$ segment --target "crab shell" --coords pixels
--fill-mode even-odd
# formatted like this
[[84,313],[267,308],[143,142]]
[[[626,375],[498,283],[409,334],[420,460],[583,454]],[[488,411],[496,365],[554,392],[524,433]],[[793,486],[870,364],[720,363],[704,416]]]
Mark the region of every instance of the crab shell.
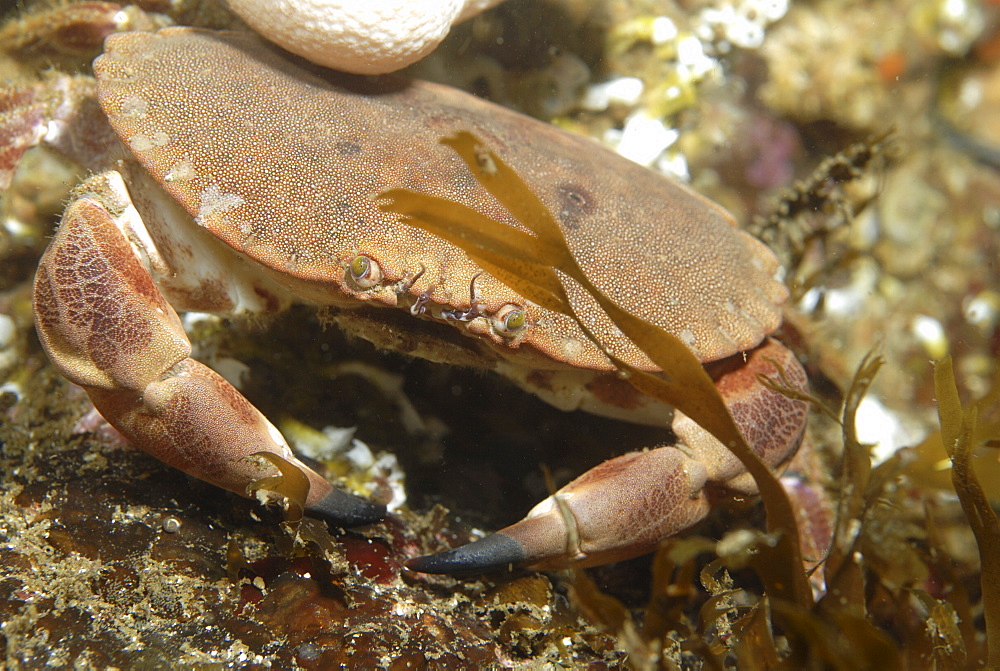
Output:
[[[378,209],[374,196],[387,189],[402,187],[452,199],[511,226],[522,227],[473,178],[459,158],[438,139],[468,129],[512,166],[558,219],[579,263],[597,285],[627,308],[678,336],[704,362],[753,348],[780,324],[786,289],[774,277],[778,264],[770,249],[738,229],[729,213],[689,189],[581,138],[447,87],[395,78],[359,78],[314,68],[247,34],[172,29],[112,36],[95,64],[101,104],[113,127],[138,160],[198,224],[246,260],[256,262],[284,293],[257,281],[257,299],[278,307],[294,300],[326,305],[410,307],[419,295],[429,292],[431,317],[446,309],[469,309],[471,280],[482,271],[459,249]],[[610,371],[613,366],[569,318],[531,304],[492,277],[483,274],[475,282],[486,312],[494,315],[509,303],[526,310],[528,326],[516,334],[498,333],[492,320],[478,319],[456,325],[488,342],[503,356],[523,359],[526,367],[547,368],[559,365]],[[257,308],[227,290],[227,277],[196,271],[198,280],[161,277],[160,286],[177,308],[233,312]],[[571,286],[571,300],[593,319],[593,327],[625,361],[647,368],[651,366],[580,289]],[[371,286],[360,287],[346,267],[360,254],[372,259],[382,278]],[[182,261],[185,248],[161,246],[169,267],[191,267]]]

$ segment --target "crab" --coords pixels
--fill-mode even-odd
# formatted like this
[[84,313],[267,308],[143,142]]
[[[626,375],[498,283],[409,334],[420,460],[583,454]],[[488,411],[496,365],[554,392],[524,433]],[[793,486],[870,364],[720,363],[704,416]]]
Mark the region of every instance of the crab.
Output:
[[[246,33],[170,28],[157,32],[114,34],[94,64],[99,111],[86,95],[74,95],[23,144],[46,141],[93,172],[74,195],[38,268],[34,291],[35,325],[45,351],[65,376],[86,390],[99,412],[133,443],[173,467],[243,496],[274,467],[247,457],[267,451],[295,464],[310,480],[304,512],[344,527],[380,520],[385,508],[337,489],[294,455],[278,430],[219,374],[195,360],[177,311],[211,312],[230,317],[274,313],[298,303],[337,311],[339,323],[378,346],[445,363],[492,369],[555,405],[661,425],[671,422],[671,409],[634,391],[573,320],[528,301],[474,264],[463,251],[379,208],[377,194],[400,187],[450,199],[513,227],[521,226],[476,180],[440,137],[469,130],[514,169],[558,219],[577,260],[597,285],[631,311],[677,336],[705,364],[748,442],[770,467],[781,470],[796,453],[806,428],[806,403],[763,386],[757,376],[782,373],[787,385],[805,393],[807,376],[793,354],[770,336],[780,326],[787,290],[777,278],[780,266],[768,247],[740,230],[726,211],[691,190],[582,138],[450,88],[398,77],[360,78],[313,67]],[[726,448],[679,411],[672,414],[677,443],[614,457],[585,473],[534,508],[525,519],[467,546],[410,560],[410,569],[458,574],[514,565],[536,568],[595,565],[638,555],[705,517],[716,489],[755,493],[755,482]],[[616,357],[646,371],[655,367],[580,290],[569,287],[570,297]]]

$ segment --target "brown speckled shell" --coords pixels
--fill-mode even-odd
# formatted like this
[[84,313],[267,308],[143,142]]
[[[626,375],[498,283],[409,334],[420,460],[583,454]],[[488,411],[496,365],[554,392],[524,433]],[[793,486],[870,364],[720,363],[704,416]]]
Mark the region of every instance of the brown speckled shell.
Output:
[[[410,291],[415,294],[433,288],[432,300],[460,307],[469,305],[469,281],[479,270],[460,250],[377,209],[373,196],[387,189],[402,187],[447,197],[513,226],[517,223],[474,179],[455,153],[438,140],[459,130],[470,130],[518,172],[558,219],[579,262],[601,288],[625,307],[676,334],[703,360],[714,360],[753,347],[778,326],[786,289],[773,278],[778,262],[765,246],[737,229],[729,213],[686,188],[582,138],[444,86],[395,78],[358,78],[311,67],[248,34],[168,29],[155,34],[135,33],[112,36],[95,64],[102,105],[119,135],[139,160],[201,225],[246,257],[309,284],[308,300],[338,304],[359,300],[396,306],[394,282],[427,269]],[[511,341],[494,335],[481,319],[463,328],[490,337],[499,351],[526,347],[575,365],[603,369],[610,365],[566,317],[528,305],[530,327],[524,337]],[[344,264],[361,252],[379,262],[387,284],[365,292],[345,281]],[[483,276],[476,283],[489,310],[526,301],[491,277]],[[623,357],[639,365],[649,365],[601,315],[594,325]],[[579,305],[589,305],[582,291],[572,288],[571,295]]]

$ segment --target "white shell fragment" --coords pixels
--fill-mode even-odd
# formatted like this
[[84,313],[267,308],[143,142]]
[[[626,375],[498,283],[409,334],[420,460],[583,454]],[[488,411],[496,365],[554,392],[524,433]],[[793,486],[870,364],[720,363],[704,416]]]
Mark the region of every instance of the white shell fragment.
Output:
[[497,3],[501,0],[230,0],[230,7],[258,32],[280,46],[317,64],[343,71],[361,74],[381,74],[398,70],[419,60],[435,48],[448,33],[452,25],[470,17]]

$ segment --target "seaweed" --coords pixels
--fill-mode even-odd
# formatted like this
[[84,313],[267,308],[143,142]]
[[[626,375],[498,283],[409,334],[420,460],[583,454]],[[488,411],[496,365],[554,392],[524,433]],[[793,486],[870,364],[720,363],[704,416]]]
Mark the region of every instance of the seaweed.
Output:
[[[934,365],[935,389],[938,399],[943,444],[952,463],[952,482],[964,512],[975,536],[981,563],[981,582],[987,646],[986,665],[991,668],[1000,668],[1000,523],[970,463],[976,440],[979,408],[976,404],[967,409],[961,404],[950,356]],[[996,447],[996,438],[984,441],[984,445]]]
[[247,488],[247,495],[253,497],[262,495],[266,497],[268,492],[272,492],[282,497],[283,505],[284,525],[295,528],[303,517],[306,500],[310,489],[310,485],[307,475],[295,464],[274,453],[263,451],[249,455],[248,459],[258,459],[268,462],[280,472],[276,475],[262,478],[249,484]]
[[828,592],[820,606],[852,604],[853,615],[863,616],[864,592],[863,579],[857,563],[849,560],[856,551],[860,536],[859,530],[874,501],[870,494],[877,496],[882,487],[870,488],[872,466],[869,450],[857,438],[855,417],[860,403],[884,361],[870,352],[859,366],[844,401],[841,419],[843,446],[842,470],[838,490],[837,520],[830,549],[824,565]]
[[[801,297],[809,290],[822,284],[834,271],[850,267],[867,253],[846,244],[844,237],[855,214],[864,210],[881,193],[881,178],[886,166],[895,159],[894,132],[890,130],[850,145],[835,155],[826,157],[808,176],[782,191],[769,216],[755,216],[747,225],[747,232],[765,242],[781,259],[783,265],[790,270],[788,284],[794,296]],[[824,250],[817,257],[823,261],[817,265],[809,252]],[[866,187],[859,185],[868,177],[874,184]]]

